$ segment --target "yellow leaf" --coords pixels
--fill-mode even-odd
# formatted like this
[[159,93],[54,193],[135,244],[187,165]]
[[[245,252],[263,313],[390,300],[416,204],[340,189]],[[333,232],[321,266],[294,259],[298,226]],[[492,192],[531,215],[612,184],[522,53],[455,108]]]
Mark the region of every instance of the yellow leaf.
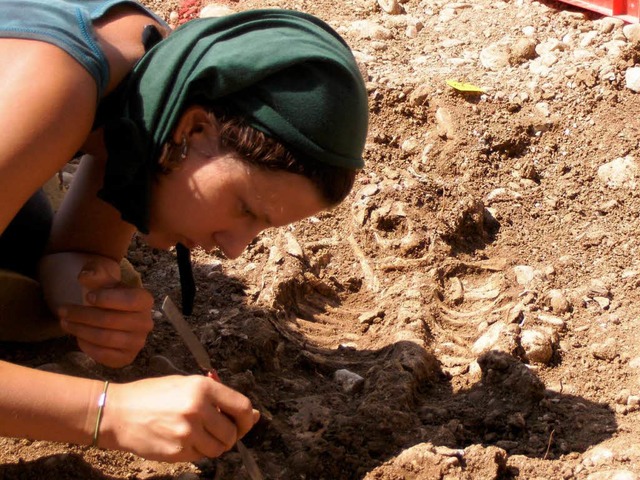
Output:
[[446,80],[446,83],[453,88],[459,91],[466,92],[480,93],[484,93],[484,90],[472,84],[468,83],[459,82],[454,80]]

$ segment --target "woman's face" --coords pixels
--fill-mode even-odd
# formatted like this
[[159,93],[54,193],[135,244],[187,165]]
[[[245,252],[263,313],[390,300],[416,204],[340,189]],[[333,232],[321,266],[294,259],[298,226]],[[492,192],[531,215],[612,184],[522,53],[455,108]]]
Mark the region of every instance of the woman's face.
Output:
[[208,252],[217,246],[228,258],[237,258],[254,238],[266,228],[283,226],[313,215],[327,207],[317,190],[307,178],[299,175],[281,171],[272,172],[249,166],[230,154],[211,159],[194,152],[183,163],[181,167],[166,175],[160,175],[153,188],[150,224],[150,234],[144,238],[150,246],[161,249],[167,249],[179,242],[189,248],[199,246]]

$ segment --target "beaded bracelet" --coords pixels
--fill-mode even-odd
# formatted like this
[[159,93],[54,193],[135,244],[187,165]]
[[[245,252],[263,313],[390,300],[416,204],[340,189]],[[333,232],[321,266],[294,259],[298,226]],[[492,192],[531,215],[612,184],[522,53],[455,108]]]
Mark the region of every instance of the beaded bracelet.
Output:
[[99,429],[102,418],[104,408],[106,401],[107,387],[108,389],[109,382],[105,380],[103,391],[99,397],[98,402],[98,411],[94,430],[92,446],[97,448],[99,433]]

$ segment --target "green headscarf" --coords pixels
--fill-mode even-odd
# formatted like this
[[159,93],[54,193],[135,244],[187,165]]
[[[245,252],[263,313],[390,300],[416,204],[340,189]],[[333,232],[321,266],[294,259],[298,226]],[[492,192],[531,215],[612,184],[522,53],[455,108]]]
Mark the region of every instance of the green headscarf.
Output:
[[144,233],[148,233],[151,184],[159,155],[184,109],[193,104],[207,105],[217,103],[246,118],[250,125],[279,140],[294,153],[328,164],[354,169],[363,168],[362,156],[368,127],[368,104],[365,86],[353,55],[344,40],[324,22],[308,14],[278,9],[263,9],[243,12],[224,17],[199,19],[188,22],[152,48],[137,64],[124,88],[123,100],[115,119],[105,125],[105,139],[109,156],[100,197],[117,208],[125,219]]

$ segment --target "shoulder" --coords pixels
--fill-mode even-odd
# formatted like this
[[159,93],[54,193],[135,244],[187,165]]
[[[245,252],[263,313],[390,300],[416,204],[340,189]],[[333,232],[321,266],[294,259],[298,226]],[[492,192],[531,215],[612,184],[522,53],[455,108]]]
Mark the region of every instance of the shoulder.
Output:
[[143,41],[143,31],[150,25],[155,26],[162,36],[166,37],[170,32],[168,26],[156,17],[130,4],[123,3],[111,9],[95,23],[96,35],[108,61],[110,70],[110,80],[105,93],[110,93],[122,81],[145,52]]

